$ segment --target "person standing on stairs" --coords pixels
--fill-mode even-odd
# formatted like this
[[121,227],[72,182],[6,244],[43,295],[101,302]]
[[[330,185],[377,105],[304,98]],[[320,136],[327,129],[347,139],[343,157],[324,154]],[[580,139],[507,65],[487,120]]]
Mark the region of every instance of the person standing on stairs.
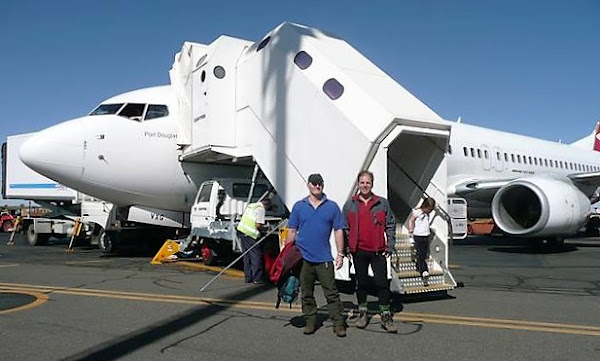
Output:
[[436,201],[432,198],[426,198],[418,209],[413,210],[408,222],[408,229],[410,237],[414,239],[414,243],[416,252],[416,267],[418,272],[422,277],[424,286],[428,287],[429,270],[426,260],[429,253],[430,225],[430,212],[435,209]]

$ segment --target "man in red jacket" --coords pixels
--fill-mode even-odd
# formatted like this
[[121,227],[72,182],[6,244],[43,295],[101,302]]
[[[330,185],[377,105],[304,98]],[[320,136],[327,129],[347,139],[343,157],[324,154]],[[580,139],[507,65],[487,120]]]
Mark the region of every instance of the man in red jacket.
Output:
[[366,328],[368,321],[367,297],[369,285],[368,269],[370,264],[373,272],[374,285],[377,289],[382,328],[387,332],[396,333],[397,329],[394,325],[390,305],[390,298],[389,281],[387,277],[387,264],[386,257],[394,250],[396,223],[388,201],[384,198],[375,195],[372,191],[374,176],[370,171],[361,171],[357,177],[359,190],[358,194],[347,201],[342,209],[347,223],[348,243],[354,264],[357,286],[356,292],[359,309],[359,317],[356,323],[357,328]]

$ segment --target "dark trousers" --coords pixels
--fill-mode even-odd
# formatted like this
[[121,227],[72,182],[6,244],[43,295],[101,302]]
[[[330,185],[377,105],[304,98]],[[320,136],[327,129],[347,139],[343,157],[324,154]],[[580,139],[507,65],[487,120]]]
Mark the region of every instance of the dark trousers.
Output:
[[426,262],[429,252],[429,236],[414,236],[416,255],[416,266],[417,270],[421,275],[424,271],[428,271],[428,267]]
[[[243,259],[245,279],[246,283],[255,282],[261,282],[263,273],[263,258],[262,251],[260,245],[254,248],[244,255]],[[246,252],[250,247],[256,243],[256,240],[250,237],[239,231],[237,233],[239,238],[241,239],[242,247],[243,252]]]
[[359,306],[366,303],[370,281],[368,274],[368,268],[370,264],[373,271],[373,281],[377,291],[379,306],[388,306],[390,303],[390,298],[389,281],[387,278],[387,265],[385,256],[380,253],[368,251],[360,251],[360,250],[352,255],[357,283],[356,295]]
[[307,324],[311,324],[316,325],[317,319],[317,306],[314,294],[315,282],[317,279],[320,283],[326,300],[330,318],[332,319],[335,326],[340,325],[344,325],[344,317],[342,314],[343,308],[338,291],[335,284],[334,273],[334,267],[333,262],[314,263],[303,260],[300,276],[300,281],[302,296],[302,311]]

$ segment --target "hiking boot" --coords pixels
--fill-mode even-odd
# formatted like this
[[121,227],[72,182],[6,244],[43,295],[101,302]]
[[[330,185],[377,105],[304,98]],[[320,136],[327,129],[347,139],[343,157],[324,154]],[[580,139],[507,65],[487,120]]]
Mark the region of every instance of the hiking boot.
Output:
[[393,322],[393,319],[391,313],[383,313],[381,316],[381,327],[388,333],[397,333],[398,331],[396,327]]
[[337,337],[346,337],[346,329],[344,325],[335,325],[333,330]]
[[303,333],[306,335],[310,335],[315,333],[316,329],[316,325],[314,324],[306,324],[304,328]]
[[368,314],[366,310],[361,310],[360,312],[359,310],[359,315],[357,320],[355,324],[356,327],[362,329],[366,328],[368,324],[369,319],[368,318]]

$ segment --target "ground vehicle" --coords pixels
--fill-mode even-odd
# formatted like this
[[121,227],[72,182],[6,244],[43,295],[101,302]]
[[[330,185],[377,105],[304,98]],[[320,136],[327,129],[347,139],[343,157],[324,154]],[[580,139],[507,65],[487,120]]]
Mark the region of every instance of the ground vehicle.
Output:
[[14,222],[15,220],[13,216],[6,212],[2,212],[0,216],[0,222],[1,226],[0,230],[3,232],[10,232],[14,226]]
[[[213,264],[218,259],[230,259],[231,254],[241,252],[242,248],[237,236],[236,227],[248,202],[255,202],[263,196],[270,197],[274,208],[266,213],[264,231],[269,230],[276,226],[286,215],[285,205],[276,195],[270,194],[270,185],[264,180],[258,182],[253,185],[249,179],[215,179],[202,183],[191,210],[191,229],[188,238],[195,243],[202,258],[206,264]],[[277,234],[275,233],[263,246],[268,258],[275,255],[279,249]]]

